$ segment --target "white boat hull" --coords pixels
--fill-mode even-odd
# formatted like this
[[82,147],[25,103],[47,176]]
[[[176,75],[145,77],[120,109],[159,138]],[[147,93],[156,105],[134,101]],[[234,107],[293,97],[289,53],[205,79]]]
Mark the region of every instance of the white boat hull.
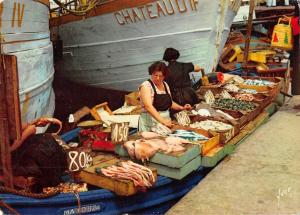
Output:
[[[125,8],[121,10],[63,24],[59,26],[59,35],[64,43],[64,52],[63,59],[58,63],[59,75],[80,83],[91,86],[113,89],[129,91],[137,90],[138,85],[148,78],[148,66],[155,61],[161,60],[165,49],[171,47],[178,49],[181,54],[179,61],[196,63],[205,68],[206,72],[215,71],[221,51],[226,41],[232,21],[236,13],[236,10],[232,10],[231,4],[229,0],[158,0],[147,4],[143,10],[147,11],[147,7],[152,10],[151,14],[148,13],[142,14],[138,7]],[[193,74],[195,80],[200,79],[200,74]],[[54,25],[51,29],[53,33],[57,33],[57,29]],[[123,14],[130,14],[131,18],[124,18]],[[173,5],[173,14],[169,16],[167,9],[170,13]],[[158,11],[159,6],[163,11]],[[135,18],[132,13],[136,13]]]
[[32,0],[4,0],[0,7],[0,17],[2,41],[2,47],[1,51],[3,54],[14,55],[17,57],[17,61],[19,80],[19,89],[21,112],[22,122],[29,122],[41,116],[53,116],[55,104],[55,98],[52,86],[52,82],[54,77],[53,54],[52,44],[50,40],[49,23],[49,10],[48,6],[38,1]]

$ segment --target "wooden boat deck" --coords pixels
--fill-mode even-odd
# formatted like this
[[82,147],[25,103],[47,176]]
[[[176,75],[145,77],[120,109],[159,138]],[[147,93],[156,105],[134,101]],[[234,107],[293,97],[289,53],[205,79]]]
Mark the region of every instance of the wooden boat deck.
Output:
[[299,155],[300,149],[299,141],[300,121],[300,114],[299,110],[293,109],[294,105],[300,105],[300,95],[290,100],[286,106],[279,111],[240,145],[235,152],[221,163],[206,176],[205,179],[172,208],[168,212],[168,214],[270,214],[297,214],[300,210],[300,197],[299,166],[300,159]]

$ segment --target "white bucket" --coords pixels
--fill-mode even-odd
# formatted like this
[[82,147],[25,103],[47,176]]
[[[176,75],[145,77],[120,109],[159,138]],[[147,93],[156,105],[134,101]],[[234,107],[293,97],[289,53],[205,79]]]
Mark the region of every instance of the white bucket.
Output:
[[268,7],[275,6],[276,6],[276,0],[267,0],[266,3]]

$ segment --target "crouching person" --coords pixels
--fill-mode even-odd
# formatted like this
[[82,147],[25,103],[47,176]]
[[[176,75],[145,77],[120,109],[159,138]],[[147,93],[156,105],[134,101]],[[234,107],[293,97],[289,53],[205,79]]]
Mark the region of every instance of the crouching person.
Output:
[[58,143],[52,134],[44,133],[36,134],[36,128],[45,126],[49,123],[56,123],[61,127],[61,121],[51,118],[41,118],[29,124],[24,124],[22,134],[20,140],[15,140],[11,147],[12,155],[12,165],[14,178],[15,177],[33,178],[32,187],[30,187],[32,192],[42,192],[43,187],[56,186],[61,182],[61,177],[67,169],[67,158],[65,150]]

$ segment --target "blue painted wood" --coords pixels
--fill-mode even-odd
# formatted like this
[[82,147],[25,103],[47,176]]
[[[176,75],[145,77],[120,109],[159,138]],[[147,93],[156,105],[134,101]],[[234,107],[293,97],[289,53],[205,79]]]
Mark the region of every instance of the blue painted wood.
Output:
[[4,0],[1,4],[2,9],[0,14],[1,38],[1,54],[15,55],[17,57],[17,61],[19,81],[19,86],[20,104],[22,120],[24,122],[29,122],[41,116],[53,116],[55,104],[55,98],[52,86],[52,82],[54,78],[53,53],[52,44],[50,40],[49,22],[48,18],[49,8],[45,5],[37,1],[31,0]]
[[[182,180],[174,180],[160,176],[155,186],[145,193],[141,193],[128,197],[123,197],[117,196],[111,192],[103,189],[93,190],[79,194],[82,214],[87,214],[87,212],[93,212],[93,214],[110,214],[133,213],[136,211],[147,209],[147,211],[157,211],[156,205],[161,206],[166,202],[179,200],[183,196],[203,179],[208,172],[208,169],[199,168],[199,169]],[[77,199],[74,194],[63,194],[47,199],[39,200],[7,194],[0,194],[0,198],[15,209],[22,214],[73,214],[78,208],[77,203]],[[159,213],[163,213],[170,208],[162,208],[163,211],[158,211]]]
[[[141,193],[128,197],[120,197],[107,190],[94,188],[87,192],[80,193],[79,195],[81,206],[81,214],[105,214],[105,215],[126,213],[147,212],[165,213],[172,205],[188,192],[203,179],[210,170],[210,169],[201,167],[181,180],[174,180],[163,176],[159,176],[155,186],[150,189],[145,193]],[[64,214],[75,214],[78,209],[77,200],[76,196],[73,194],[60,194],[51,198],[38,200],[9,194],[0,194],[0,199],[8,204],[15,209],[21,214]],[[75,129],[61,136],[65,141],[69,141],[77,137],[78,131],[81,129]],[[6,209],[0,208],[7,213]]]

